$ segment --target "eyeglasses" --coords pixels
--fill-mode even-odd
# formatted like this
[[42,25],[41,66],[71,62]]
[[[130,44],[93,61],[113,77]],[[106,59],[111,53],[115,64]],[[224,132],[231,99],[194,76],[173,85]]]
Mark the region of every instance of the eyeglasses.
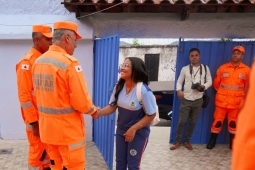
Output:
[[124,64],[119,64],[121,65],[118,67],[123,68],[131,67],[131,65],[127,63],[122,63]]

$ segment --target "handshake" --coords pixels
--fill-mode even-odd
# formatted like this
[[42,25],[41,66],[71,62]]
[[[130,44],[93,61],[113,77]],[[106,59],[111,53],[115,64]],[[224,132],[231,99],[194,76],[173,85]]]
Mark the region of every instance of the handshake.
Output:
[[101,117],[102,115],[102,113],[100,107],[97,107],[97,111],[93,114],[91,116],[95,119],[97,119]]

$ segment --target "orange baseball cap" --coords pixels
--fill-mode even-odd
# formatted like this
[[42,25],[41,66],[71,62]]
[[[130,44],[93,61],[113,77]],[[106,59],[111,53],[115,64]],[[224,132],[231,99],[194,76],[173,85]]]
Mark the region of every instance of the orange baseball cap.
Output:
[[243,46],[235,46],[232,51],[238,50],[239,51],[243,53],[245,52],[245,50]]
[[52,38],[53,37],[52,30],[50,26],[42,25],[34,25],[32,28],[32,32],[36,32],[41,33],[45,36],[49,38]]
[[54,30],[57,29],[66,29],[74,31],[76,35],[76,38],[77,40],[82,38],[82,36],[78,34],[78,25],[72,22],[66,21],[62,21],[54,23]]

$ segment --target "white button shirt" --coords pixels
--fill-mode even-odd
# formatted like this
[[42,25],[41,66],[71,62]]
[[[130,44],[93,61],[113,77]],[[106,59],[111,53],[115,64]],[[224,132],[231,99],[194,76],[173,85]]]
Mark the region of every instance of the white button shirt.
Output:
[[[197,67],[193,66],[192,67],[192,76],[190,73],[190,65],[188,65],[183,67],[178,78],[176,86],[176,90],[182,90],[183,82],[184,84],[184,90],[183,88],[184,97],[185,99],[193,101],[201,98],[202,97],[204,92],[200,92],[196,90],[191,89],[192,83],[193,82],[194,84],[199,82],[200,84],[200,66]],[[201,85],[204,85],[206,90],[207,89],[212,85],[212,79],[210,71],[208,66],[206,66],[207,70],[206,81],[206,83],[204,83],[205,77],[205,69],[203,64],[201,64],[202,71],[201,80]]]

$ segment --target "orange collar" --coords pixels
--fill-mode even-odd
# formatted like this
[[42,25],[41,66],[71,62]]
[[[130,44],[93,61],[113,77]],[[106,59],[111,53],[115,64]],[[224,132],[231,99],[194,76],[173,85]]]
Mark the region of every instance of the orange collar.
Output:
[[231,64],[233,63],[229,62],[228,65],[228,67],[234,67],[232,68],[242,67],[240,68],[244,67],[244,64],[242,62],[237,66],[236,67]]
[[60,47],[55,45],[51,45],[49,48],[49,51],[55,51],[60,52],[66,54],[68,53],[64,50],[64,49]]
[[42,53],[38,51],[38,50],[33,47],[31,47],[30,52],[34,54],[32,55],[34,55],[38,57],[41,55],[42,55]]

